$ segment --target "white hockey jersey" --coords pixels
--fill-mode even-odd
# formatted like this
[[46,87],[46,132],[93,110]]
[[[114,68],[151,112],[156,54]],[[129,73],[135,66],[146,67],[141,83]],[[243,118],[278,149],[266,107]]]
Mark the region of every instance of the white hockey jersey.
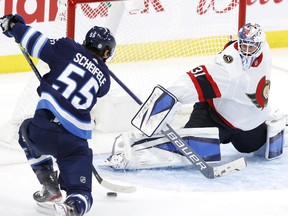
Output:
[[253,61],[251,66],[247,71],[243,70],[240,56],[238,52],[238,43],[235,41],[229,45],[220,53],[219,53],[211,63],[197,67],[181,76],[173,85],[167,88],[170,92],[176,96],[179,101],[184,104],[192,103],[193,104],[200,101],[207,101],[219,115],[227,125],[244,130],[250,130],[260,125],[267,119],[270,112],[268,101],[270,87],[271,57],[269,45],[265,42],[261,55]]

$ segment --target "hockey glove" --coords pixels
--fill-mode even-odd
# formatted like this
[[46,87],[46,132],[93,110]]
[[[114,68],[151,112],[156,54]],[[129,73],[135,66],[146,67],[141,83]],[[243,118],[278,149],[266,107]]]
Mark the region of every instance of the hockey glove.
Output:
[[8,14],[10,15],[6,15],[0,18],[0,24],[3,34],[4,34],[8,37],[13,37],[11,25],[13,22],[14,24],[19,22],[25,24],[26,24],[25,21],[22,16],[21,16],[17,14],[13,15],[14,14]]

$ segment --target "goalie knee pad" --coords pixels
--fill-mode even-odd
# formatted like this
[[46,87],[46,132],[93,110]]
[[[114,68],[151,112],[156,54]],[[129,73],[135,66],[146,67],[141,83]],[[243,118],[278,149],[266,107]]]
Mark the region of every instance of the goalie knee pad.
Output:
[[253,153],[254,154],[252,155],[265,157],[268,161],[269,160],[277,158],[281,156],[283,152],[283,148],[285,141],[284,135],[286,124],[286,119],[287,115],[280,114],[276,112],[277,113],[273,113],[266,122],[267,128],[267,136],[266,143],[258,150]]

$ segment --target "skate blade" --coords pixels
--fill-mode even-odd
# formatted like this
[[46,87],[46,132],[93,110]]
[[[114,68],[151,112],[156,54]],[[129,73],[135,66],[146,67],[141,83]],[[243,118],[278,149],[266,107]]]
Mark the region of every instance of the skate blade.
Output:
[[37,202],[36,205],[36,207],[35,207],[38,212],[45,215],[54,215],[55,209],[54,211],[55,207],[54,209],[54,203],[52,202]]

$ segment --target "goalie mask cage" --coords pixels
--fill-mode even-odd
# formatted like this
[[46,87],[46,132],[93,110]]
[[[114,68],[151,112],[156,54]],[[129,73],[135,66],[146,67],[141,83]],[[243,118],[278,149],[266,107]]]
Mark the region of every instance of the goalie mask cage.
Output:
[[[66,36],[74,39],[81,44],[87,31],[95,25],[109,28],[115,37],[117,43],[116,50],[113,60],[107,64],[119,79],[129,87],[143,102],[157,84],[165,86],[174,80],[179,73],[187,72],[199,64],[203,64],[211,59],[213,55],[221,51],[224,45],[236,36],[239,28],[245,24],[246,0],[129,0],[125,1],[117,0],[112,1],[92,0],[58,0],[58,18],[53,24],[53,38],[58,31],[60,37],[65,36],[62,29],[66,29]],[[106,132],[111,132],[131,130],[130,121],[140,107],[112,80],[111,89],[107,96],[100,99],[91,114],[96,124],[96,129]],[[14,112],[13,118],[5,128],[6,143],[17,142],[17,132],[19,124],[26,118],[32,116],[38,99],[36,92],[38,82],[36,78],[32,78],[20,98]],[[183,109],[179,115],[187,119],[192,110],[191,106]],[[41,71],[48,67],[38,65],[38,69]],[[13,125],[13,133],[10,132]]]

